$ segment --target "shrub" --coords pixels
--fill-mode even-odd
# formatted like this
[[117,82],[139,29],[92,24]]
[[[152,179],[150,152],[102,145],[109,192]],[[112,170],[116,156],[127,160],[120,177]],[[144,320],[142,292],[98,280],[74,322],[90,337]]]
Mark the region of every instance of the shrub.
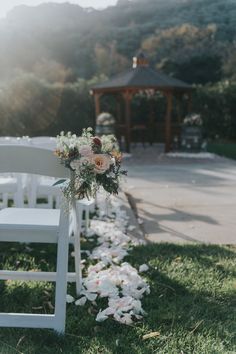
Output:
[[49,83],[36,77],[32,74],[21,74],[18,78],[11,82],[5,83],[0,92],[0,135],[9,135],[16,136],[27,135],[31,136],[40,135],[55,135],[62,130],[70,130],[76,133],[80,134],[85,127],[94,126],[94,110],[93,99],[89,93],[89,88],[91,83],[84,80],[79,80],[74,83]]
[[236,83],[225,82],[221,82],[213,85],[200,86],[196,88],[196,91],[193,95],[193,110],[201,114],[203,121],[203,126],[205,133],[206,137],[214,139],[217,135],[220,138],[231,140],[236,140]]

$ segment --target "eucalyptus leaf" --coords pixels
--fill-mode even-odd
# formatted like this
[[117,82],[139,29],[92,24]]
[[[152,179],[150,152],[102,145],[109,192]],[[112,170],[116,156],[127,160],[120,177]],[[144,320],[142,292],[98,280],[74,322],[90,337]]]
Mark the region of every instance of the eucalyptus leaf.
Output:
[[55,186],[62,184],[66,182],[66,179],[61,179],[57,181],[52,185]]

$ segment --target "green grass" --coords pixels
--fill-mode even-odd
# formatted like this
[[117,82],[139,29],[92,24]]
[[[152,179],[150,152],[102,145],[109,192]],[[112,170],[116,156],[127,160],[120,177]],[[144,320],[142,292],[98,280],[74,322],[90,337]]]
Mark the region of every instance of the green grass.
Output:
[[218,154],[218,155],[233,159],[236,159],[236,143],[209,143],[208,146],[207,150],[212,153]]
[[[144,263],[149,263],[150,269],[145,275],[151,286],[151,294],[143,299],[143,305],[148,314],[144,320],[131,327],[121,325],[112,320],[108,320],[102,323],[95,323],[95,309],[90,305],[80,308],[70,303],[67,308],[67,320],[66,333],[65,337],[59,337],[49,330],[21,329],[0,329],[0,354],[27,353],[37,354],[58,353],[76,354],[80,353],[89,354],[101,353],[154,354],[231,354],[236,353],[236,344],[234,338],[236,331],[236,269],[235,265],[236,251],[235,247],[227,247],[196,245],[182,245],[160,244],[139,247],[133,250],[127,260],[136,267]],[[44,283],[32,283],[0,282],[0,311],[32,311],[32,307],[43,313],[50,312],[50,304],[53,300],[54,287],[50,284]],[[34,269],[53,270],[53,262],[55,258],[55,247],[51,246],[44,249],[42,245],[33,246],[31,252],[23,245],[17,247],[13,244],[6,244],[1,248],[0,259],[1,267],[6,266],[10,269]],[[161,334],[155,338],[143,340],[142,335],[158,330]],[[73,286],[69,285],[69,293],[74,294]]]

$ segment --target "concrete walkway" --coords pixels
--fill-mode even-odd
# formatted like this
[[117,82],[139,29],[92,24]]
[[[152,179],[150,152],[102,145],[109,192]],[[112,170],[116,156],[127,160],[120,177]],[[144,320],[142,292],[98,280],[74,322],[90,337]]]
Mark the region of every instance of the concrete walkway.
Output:
[[154,242],[202,242],[220,244],[236,244],[236,162],[218,157],[213,160],[209,159],[205,160],[172,158],[167,158],[155,153],[155,148],[144,149],[138,149],[134,152],[133,158],[124,159],[129,176],[125,187],[137,209],[139,217],[142,221],[147,240]]

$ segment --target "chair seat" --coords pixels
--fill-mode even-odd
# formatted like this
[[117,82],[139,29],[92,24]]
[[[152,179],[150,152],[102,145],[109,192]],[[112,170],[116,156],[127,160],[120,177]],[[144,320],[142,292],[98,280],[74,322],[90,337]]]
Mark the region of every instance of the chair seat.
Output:
[[7,208],[0,211],[0,241],[11,242],[26,242],[53,243],[57,242],[58,236],[59,222],[60,214],[60,210],[36,209],[14,208]]
[[1,175],[0,180],[0,193],[8,192],[9,194],[10,190],[13,194],[14,193],[17,191],[17,179],[13,177],[2,177]]
[[30,229],[53,230],[57,230],[59,224],[60,210],[33,209],[21,208],[7,208],[0,211],[0,230],[5,229],[15,229],[19,230],[19,229],[23,230]]

